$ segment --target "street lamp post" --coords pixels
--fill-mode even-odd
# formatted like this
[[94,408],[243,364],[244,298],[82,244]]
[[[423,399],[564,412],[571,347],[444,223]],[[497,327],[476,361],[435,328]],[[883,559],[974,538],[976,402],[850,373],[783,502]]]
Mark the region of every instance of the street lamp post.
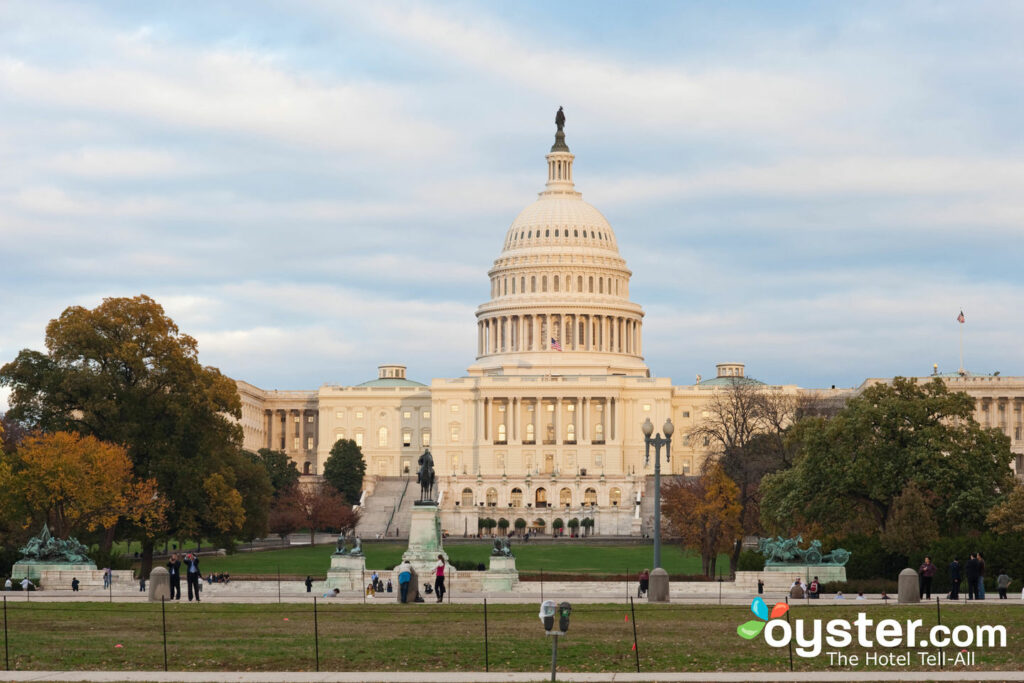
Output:
[[665,456],[666,462],[670,462],[670,453],[671,437],[674,431],[674,426],[668,418],[663,426],[664,438],[659,434],[654,434],[654,426],[648,417],[642,425],[645,441],[645,465],[649,463],[652,444],[655,450],[654,474],[655,480],[654,505],[654,568],[650,575],[649,600],[659,602],[667,602],[669,598],[668,574],[661,566],[661,511],[660,458],[661,448],[665,446]]

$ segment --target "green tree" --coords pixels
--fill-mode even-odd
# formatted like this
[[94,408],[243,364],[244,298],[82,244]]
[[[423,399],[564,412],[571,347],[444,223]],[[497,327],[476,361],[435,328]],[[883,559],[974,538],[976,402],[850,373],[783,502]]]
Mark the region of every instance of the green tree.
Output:
[[1006,534],[1024,532],[1024,487],[1018,482],[1004,500],[992,508],[987,516],[986,522],[996,534]]
[[[0,383],[11,388],[9,417],[23,424],[46,432],[73,431],[126,447],[137,477],[156,480],[159,492],[169,503],[167,519],[170,532],[185,536],[219,533],[225,519],[210,507],[224,502],[207,500],[205,484],[215,472],[224,476],[241,445],[240,401],[235,383],[216,369],[199,364],[196,340],[180,331],[158,303],[145,295],[130,298],[107,298],[97,308],[70,307],[46,326],[45,353],[23,349],[15,360],[0,368]],[[149,574],[156,536],[122,522],[116,527],[143,538],[142,574]],[[115,536],[110,528],[102,546],[108,550]]]
[[571,518],[568,523],[568,527],[570,530],[570,534],[575,534],[580,526],[580,522],[578,518]]
[[330,454],[323,467],[323,478],[341,493],[347,502],[354,505],[359,503],[366,466],[360,447],[353,440],[339,439],[331,448]]
[[896,500],[912,482],[926,499],[935,500],[935,518],[942,534],[982,528],[988,511],[1002,493],[1013,487],[1009,438],[997,430],[982,428],[973,417],[974,399],[963,393],[952,393],[939,378],[920,386],[915,380],[898,377],[891,382],[868,387],[830,420],[810,417],[795,424],[789,435],[797,449],[794,467],[765,477],[762,483],[762,520],[772,528],[789,531],[803,523],[818,522],[829,534],[872,533],[885,528]]
[[280,494],[298,483],[300,476],[296,463],[283,451],[261,448],[255,453],[247,452],[249,457],[264,468],[268,476],[271,487],[273,498],[278,498]]
[[510,524],[508,519],[502,517],[497,521],[497,525],[503,535],[506,535]]
[[884,549],[891,553],[897,553],[913,557],[918,555],[939,537],[938,526],[931,507],[915,482],[911,482],[894,501],[889,513],[884,530],[881,533],[881,542]]

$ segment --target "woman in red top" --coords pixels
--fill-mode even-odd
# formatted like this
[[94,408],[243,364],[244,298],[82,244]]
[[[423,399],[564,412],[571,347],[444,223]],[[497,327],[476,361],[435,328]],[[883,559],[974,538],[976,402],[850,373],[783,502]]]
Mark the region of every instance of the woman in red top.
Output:
[[438,557],[438,564],[435,571],[435,592],[437,596],[437,602],[442,603],[445,592],[445,560],[443,555],[439,554]]

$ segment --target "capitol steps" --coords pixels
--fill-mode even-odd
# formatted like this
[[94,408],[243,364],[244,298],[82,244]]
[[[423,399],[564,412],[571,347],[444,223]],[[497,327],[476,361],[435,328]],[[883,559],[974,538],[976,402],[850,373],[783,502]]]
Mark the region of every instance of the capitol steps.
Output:
[[375,539],[378,535],[394,537],[396,528],[407,533],[411,512],[413,497],[409,492],[414,486],[408,486],[408,477],[382,477],[377,480],[373,493],[367,497],[361,511],[361,516],[356,532],[363,539]]

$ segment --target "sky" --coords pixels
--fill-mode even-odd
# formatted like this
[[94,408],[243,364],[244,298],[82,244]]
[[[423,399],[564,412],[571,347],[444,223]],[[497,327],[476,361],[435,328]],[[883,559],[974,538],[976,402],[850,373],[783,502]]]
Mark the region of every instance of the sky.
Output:
[[0,0],[0,364],[43,344],[45,324],[70,305],[94,307],[105,297],[151,295],[199,345],[200,361],[263,388],[306,389],[371,380],[379,363],[405,363],[411,379],[463,376],[476,351],[475,309],[490,296],[487,275],[513,219],[543,188],[555,110],[564,105],[577,189],[609,219],[632,275],[631,297],[645,307],[644,353],[653,374],[687,385],[722,362],[745,362],[748,374],[773,384],[857,386],[866,378],[957,370],[962,331],[965,367],[972,372],[1024,376],[1024,138],[1019,134],[1024,115],[1024,5],[1003,2],[721,3],[518,2],[514,3],[270,2],[101,3]]

